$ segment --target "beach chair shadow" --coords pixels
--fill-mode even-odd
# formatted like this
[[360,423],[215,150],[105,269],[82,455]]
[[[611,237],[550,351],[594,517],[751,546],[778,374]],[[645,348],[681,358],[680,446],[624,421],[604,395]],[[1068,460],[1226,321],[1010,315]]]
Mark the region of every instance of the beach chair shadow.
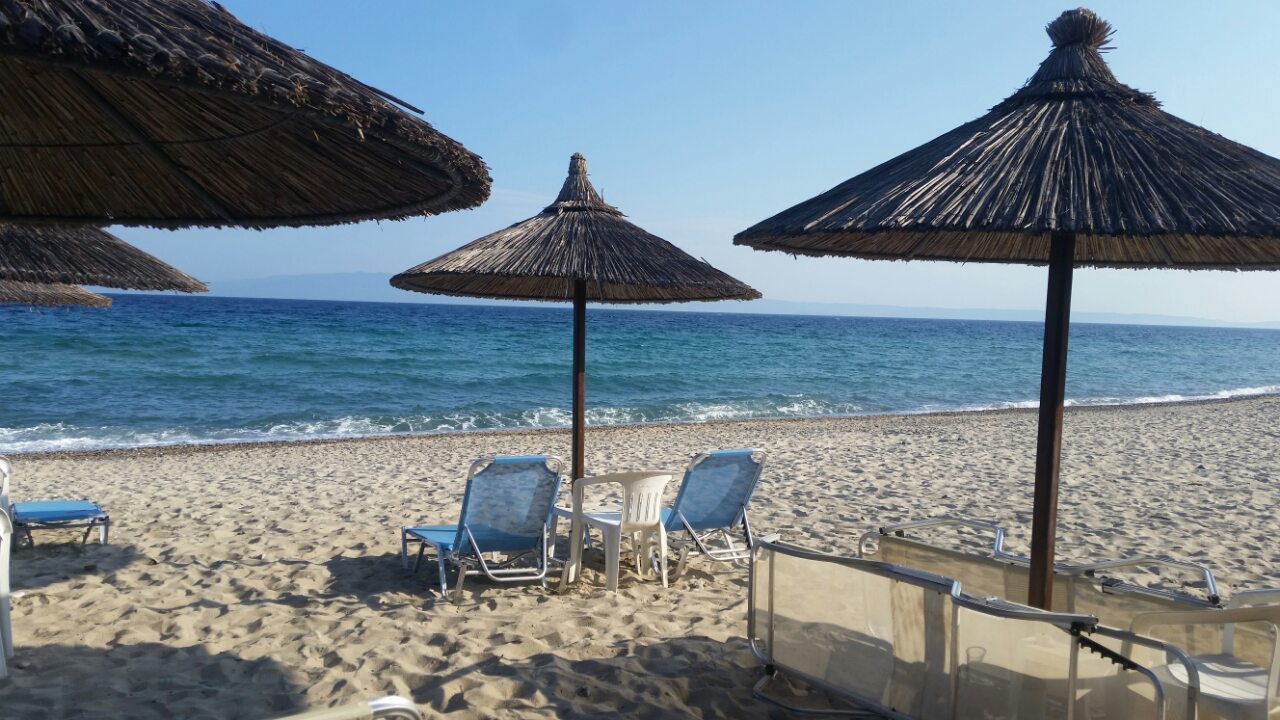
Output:
[[420,575],[416,576],[405,572],[401,564],[399,553],[350,557],[336,556],[324,563],[331,576],[327,590],[329,594],[355,597],[373,609],[387,606],[387,595],[398,594],[413,596],[416,600],[427,594],[430,582]]
[[21,647],[11,665],[9,679],[0,684],[0,705],[6,718],[80,717],[91,708],[128,708],[127,717],[137,720],[167,720],[174,717],[229,720],[236,718],[259,720],[303,709],[304,687],[288,672],[269,659],[247,660],[230,653],[212,653],[198,646],[178,648],[151,642],[104,649],[64,645]]
[[148,561],[146,556],[130,545],[91,545],[83,546],[76,543],[39,545],[34,548],[24,548],[11,554],[10,563],[12,591],[34,590],[74,578],[94,575],[105,576],[118,571],[135,563]]
[[[662,718],[685,714],[687,708],[698,708],[703,717],[771,718],[769,708],[752,697],[751,688],[758,676],[753,656],[744,638],[723,641],[698,635],[651,642],[638,640],[615,643],[611,657],[580,659],[547,651],[515,662],[494,657],[440,674],[412,692],[414,701],[444,714],[472,709],[464,693],[487,683],[509,683],[502,706],[482,708],[488,712],[548,714],[560,717],[621,717]],[[717,690],[713,693],[704,692],[709,686]]]
[[[512,587],[486,581],[483,577],[466,586],[460,594],[455,591],[453,599],[442,597],[433,584],[434,575],[425,573],[413,574],[403,570],[398,552],[382,555],[351,557],[339,556],[326,561],[325,565],[331,576],[326,595],[354,597],[372,609],[381,610],[406,604],[433,606],[438,603],[464,606],[483,603],[492,606],[501,602],[502,593],[511,592]],[[397,602],[397,596],[412,598],[409,603]],[[449,576],[451,583],[457,577],[452,571]],[[545,592],[536,585],[529,588]]]

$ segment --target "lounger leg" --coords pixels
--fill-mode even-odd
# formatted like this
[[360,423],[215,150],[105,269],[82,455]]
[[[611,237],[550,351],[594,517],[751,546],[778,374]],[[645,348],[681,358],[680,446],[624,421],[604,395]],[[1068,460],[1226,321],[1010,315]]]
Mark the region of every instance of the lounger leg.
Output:
[[545,557],[554,559],[555,541],[557,537],[558,517],[557,515],[553,513],[551,519],[548,532],[550,541],[546,549]]
[[615,528],[603,529],[606,560],[606,590],[617,592],[618,587],[619,575],[621,532]]
[[425,552],[426,546],[426,542],[420,542],[418,553],[417,553],[412,572],[416,574]]
[[660,562],[662,582],[664,588],[669,588],[667,559],[668,551],[667,540],[665,528],[660,524],[658,527],[658,550]]
[[458,575],[457,584],[452,599],[456,603],[462,601],[462,593],[468,569],[464,563],[459,562],[458,567]]
[[100,543],[104,545],[108,544],[109,530],[111,521],[109,517],[103,519],[99,529]]
[[82,537],[82,545],[86,545],[87,541],[95,527],[98,521],[95,520],[91,520],[89,524],[86,528],[84,533]]
[[[449,595],[447,583],[446,562],[445,557],[438,547],[437,550],[437,556],[438,578],[442,595],[444,598],[448,599]],[[422,549],[425,550],[425,542]],[[465,576],[465,572],[461,573]]]
[[[550,563],[551,557],[554,547],[554,543],[548,541],[555,536],[549,534],[550,528],[544,526],[542,538],[542,544],[540,548],[540,557],[536,565],[541,574],[540,583],[544,589],[548,587],[547,578],[547,570]],[[554,524],[554,516],[552,521]]]

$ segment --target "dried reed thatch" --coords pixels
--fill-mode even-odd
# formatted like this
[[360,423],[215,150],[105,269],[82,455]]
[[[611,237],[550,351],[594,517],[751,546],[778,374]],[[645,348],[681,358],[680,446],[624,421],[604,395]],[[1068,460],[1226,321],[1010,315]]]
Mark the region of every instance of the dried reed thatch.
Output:
[[734,237],[737,244],[797,254],[846,256],[874,259],[915,259],[1042,264],[1048,261],[1051,232],[1075,233],[1074,263],[1083,266],[1254,269],[1280,269],[1280,161],[1164,112],[1152,96],[1117,82],[1101,55],[1113,31],[1110,25],[1085,8],[1064,13],[1047,27],[1054,49],[1023,87],[987,114],[753,226]]
[[184,292],[206,292],[209,288],[202,282],[98,228],[77,226],[37,226],[0,223],[0,280],[63,284],[80,284],[139,290],[172,290]]
[[94,293],[74,285],[57,283],[49,284],[4,280],[0,280],[0,304],[14,304],[47,306],[72,305],[106,308],[111,306],[113,300],[106,296]]
[[0,3],[0,95],[6,104],[0,119],[0,219],[28,223],[252,226],[313,225],[432,214],[478,205],[487,198],[491,179],[481,159],[400,107],[417,110],[241,23],[218,4],[205,0],[5,0]]
[[392,277],[391,284],[401,289],[438,294],[496,298],[565,301],[573,299],[575,280],[587,280],[587,301],[609,303],[665,303],[687,301],[759,298],[759,292],[628,221],[618,209],[604,202],[588,180],[585,159],[580,153],[572,155],[568,176],[556,200],[539,214]]

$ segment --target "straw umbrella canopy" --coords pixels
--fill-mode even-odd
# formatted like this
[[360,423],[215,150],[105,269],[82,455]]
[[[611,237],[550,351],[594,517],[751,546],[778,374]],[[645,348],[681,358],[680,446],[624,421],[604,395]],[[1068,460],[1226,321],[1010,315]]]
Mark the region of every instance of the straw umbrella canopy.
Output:
[[51,306],[73,305],[102,308],[111,307],[112,299],[106,296],[94,293],[74,285],[58,283],[51,284],[6,280],[0,280],[0,304],[13,304]]
[[204,0],[9,0],[0,3],[0,94],[6,101],[0,124],[0,220],[23,223],[262,227],[316,225],[432,214],[479,205],[489,194],[490,178],[480,158],[407,111],[419,110],[240,23],[218,4]]
[[1033,517],[1030,603],[1048,609],[1051,597],[1062,420],[1073,265],[1123,268],[1280,269],[1280,161],[1163,112],[1154,97],[1118,82],[1101,55],[1113,32],[1111,26],[1084,8],[1065,12],[1046,27],[1054,49],[1023,87],[984,115],[737,234],[735,243],[765,250],[874,259],[1049,264]]
[[101,229],[84,226],[37,226],[0,223],[0,280],[33,283],[72,285],[80,284],[139,290],[171,290],[190,293],[208,291],[207,285]]
[[664,303],[759,298],[759,292],[628,221],[620,210],[604,202],[588,180],[586,158],[576,153],[571,157],[568,176],[556,200],[539,214],[392,277],[391,284],[402,289],[434,294],[510,299],[565,301],[573,302],[573,480],[583,476],[585,372],[585,303]]

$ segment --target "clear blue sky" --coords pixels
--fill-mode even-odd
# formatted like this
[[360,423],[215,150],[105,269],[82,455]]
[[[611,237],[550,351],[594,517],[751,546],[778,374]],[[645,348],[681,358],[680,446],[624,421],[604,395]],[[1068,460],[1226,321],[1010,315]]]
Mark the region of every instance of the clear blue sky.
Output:
[[[760,289],[768,297],[787,300],[955,307],[1032,308],[1044,303],[1044,271],[1038,268],[793,258],[732,246],[733,233],[981,114],[1020,86],[1050,49],[1042,27],[1070,4],[1038,1],[882,3],[839,1],[501,2],[393,0],[357,4],[342,0],[221,0],[242,21],[422,108],[428,121],[486,159],[494,179],[493,198],[480,209],[403,222],[275,231],[115,229],[126,239],[209,281],[289,274],[370,271],[392,274],[539,211],[556,194],[573,151],[586,154],[596,186],[636,222]],[[1263,0],[1223,3],[1110,0],[1089,5],[1118,29],[1108,59],[1121,81],[1157,95],[1168,111],[1269,154],[1280,156],[1280,46],[1273,34],[1280,21],[1280,3]],[[1177,314],[1240,321],[1280,319],[1280,273],[1083,270],[1076,275],[1076,310]]]

